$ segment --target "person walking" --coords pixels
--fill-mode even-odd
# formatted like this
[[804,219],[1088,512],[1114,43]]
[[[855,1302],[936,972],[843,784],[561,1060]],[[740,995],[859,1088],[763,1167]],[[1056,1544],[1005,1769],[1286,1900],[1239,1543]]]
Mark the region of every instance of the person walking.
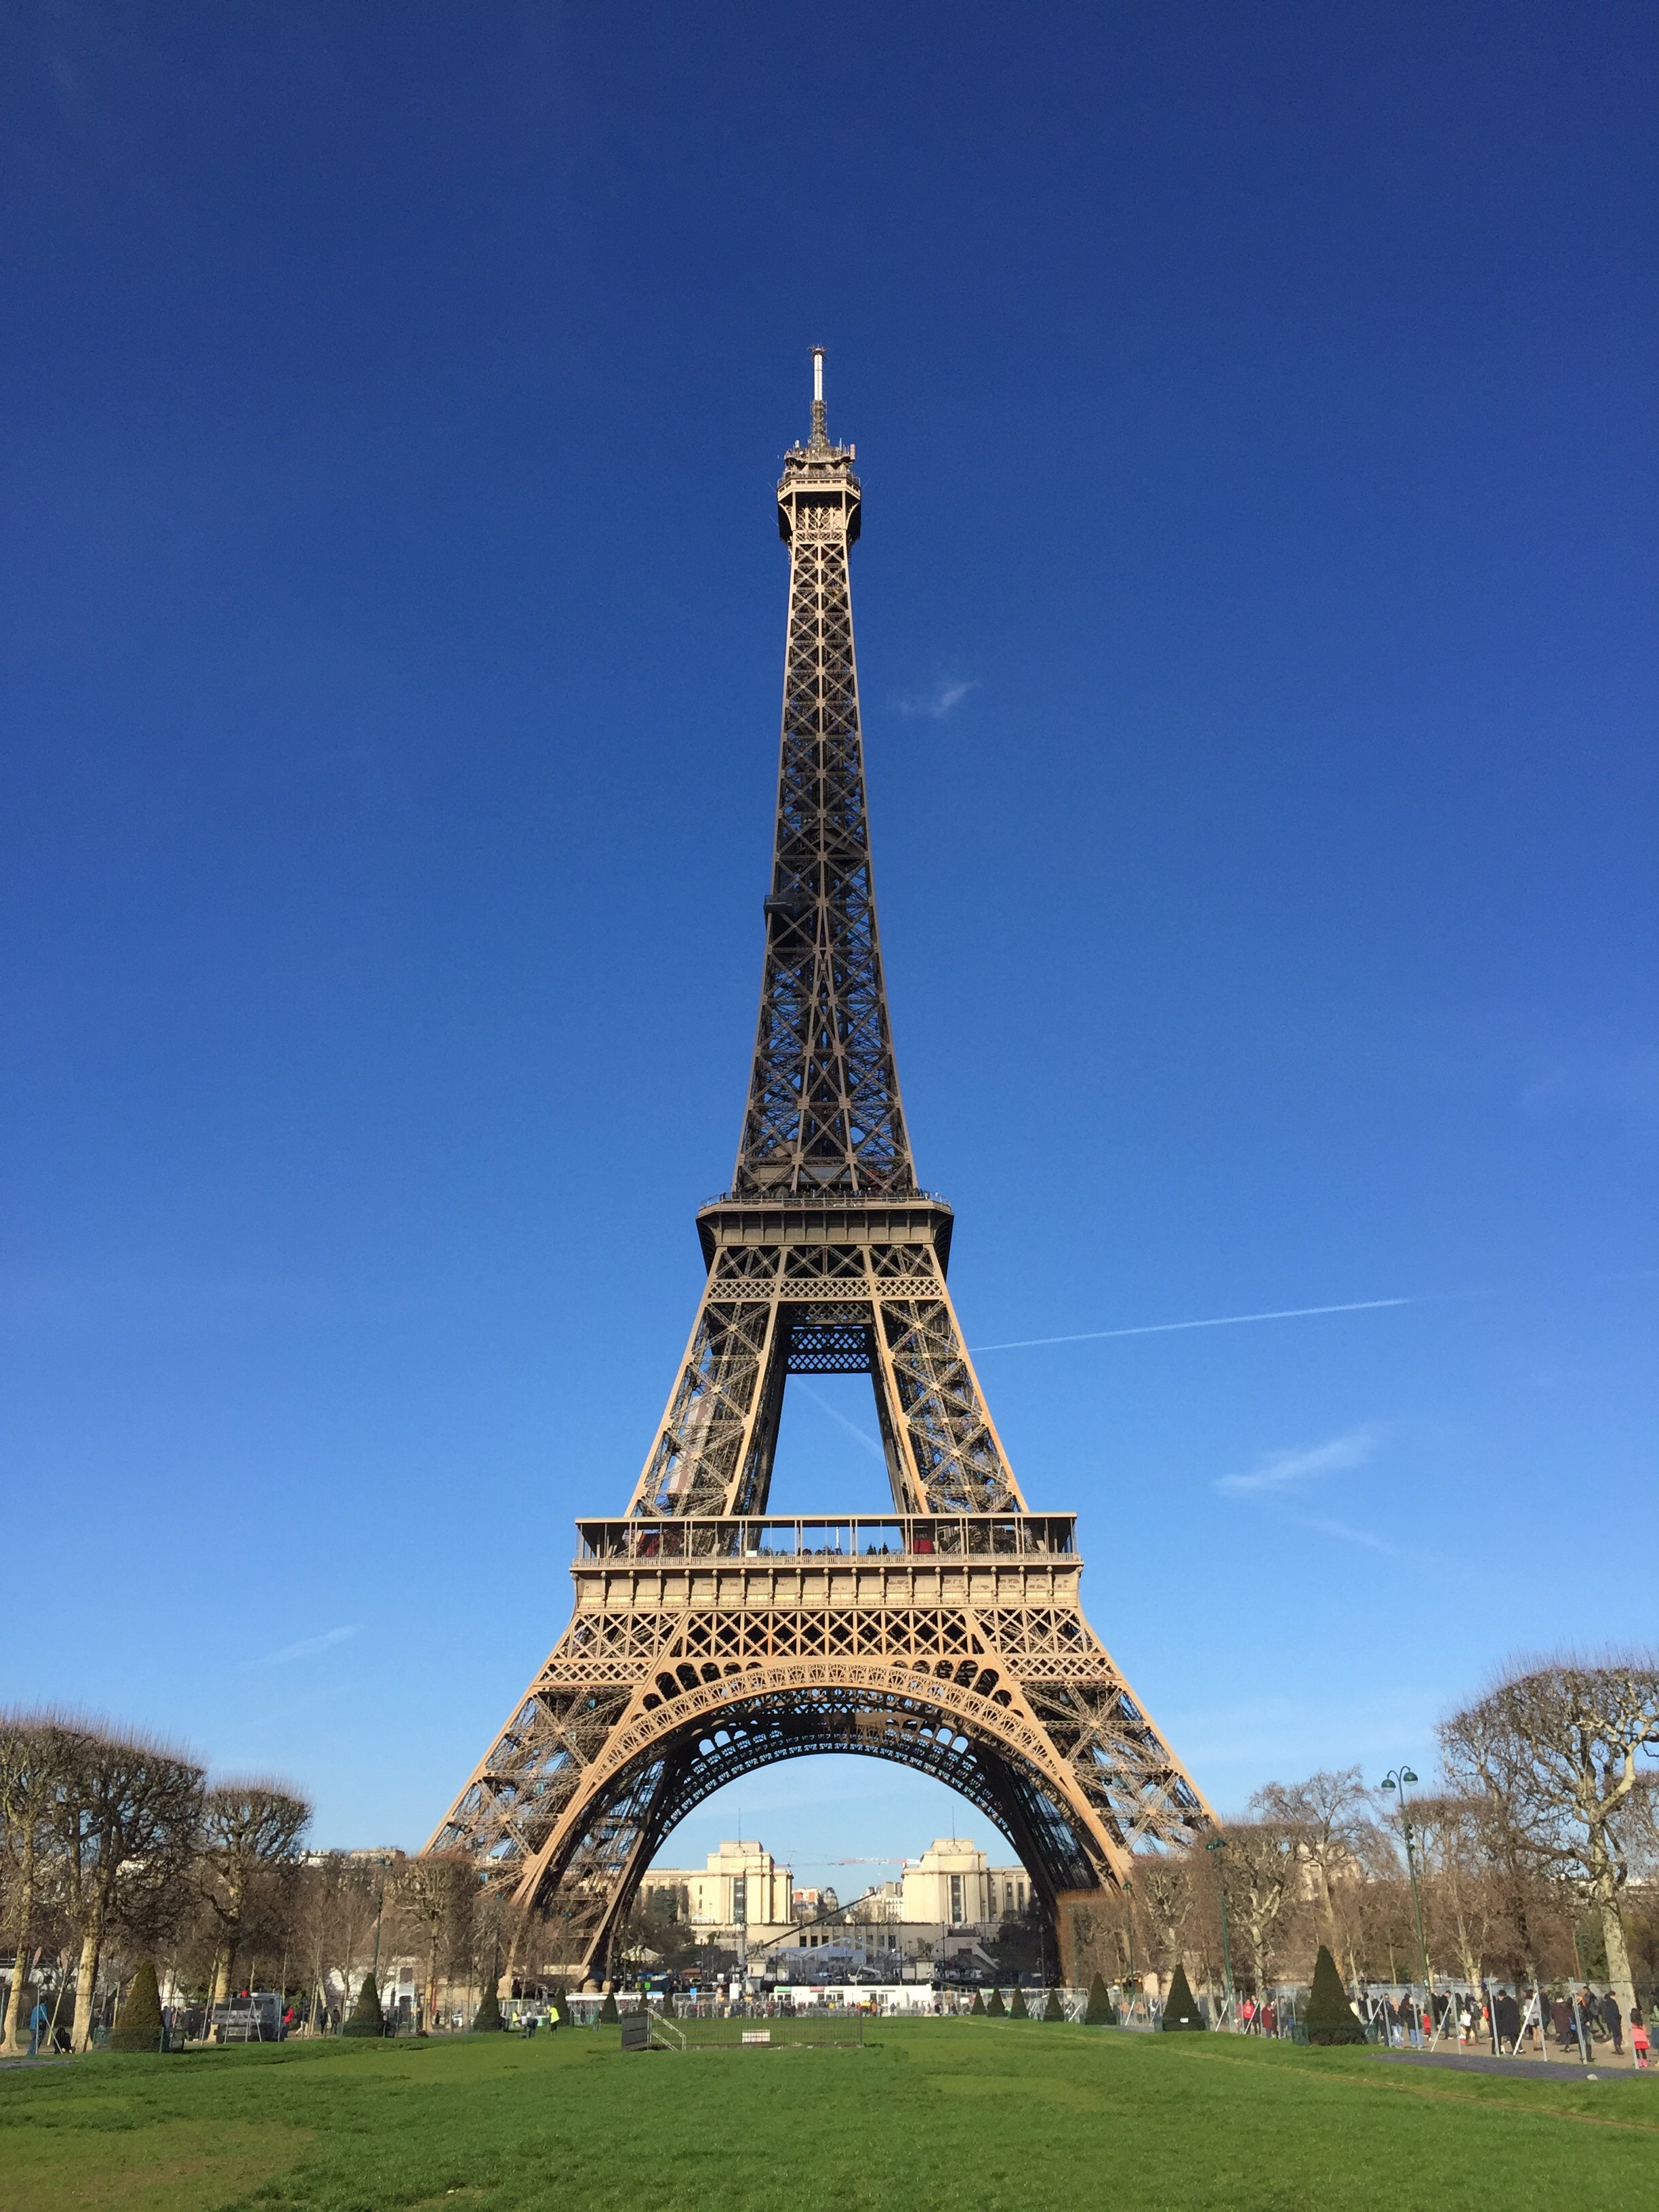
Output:
[[1564,2051],[1569,2048],[1572,2039],[1572,2022],[1571,2008],[1565,1996],[1557,1996],[1551,2002],[1551,2019],[1559,2046]]
[[1622,2031],[1623,2021],[1614,1992],[1610,1988],[1601,2002],[1601,2018],[1611,2039],[1615,2056],[1623,2057]]
[[1638,2070],[1648,2070],[1649,2036],[1644,2016],[1638,2004],[1633,2004],[1628,2015],[1633,2057]]

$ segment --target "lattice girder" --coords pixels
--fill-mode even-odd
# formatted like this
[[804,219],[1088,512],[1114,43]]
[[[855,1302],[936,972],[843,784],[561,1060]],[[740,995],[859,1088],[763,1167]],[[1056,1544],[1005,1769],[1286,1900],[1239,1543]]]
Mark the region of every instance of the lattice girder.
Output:
[[946,1286],[943,1243],[950,1211],[936,1200],[873,1216],[863,1206],[821,1202],[781,1223],[757,1222],[752,1207],[717,1201],[700,1215],[710,1269],[684,1357],[629,1509],[653,1516],[764,1512],[788,1372],[814,1370],[801,1347],[804,1329],[842,1330],[831,1372],[868,1371],[896,1509],[994,1513],[1024,1503],[989,1413]]
[[733,1183],[736,1195],[819,1190],[852,1194],[915,1190],[915,1175],[900,1097],[883,980],[871,860],[848,563],[848,549],[857,533],[860,494],[849,450],[831,447],[819,425],[808,446],[791,450],[779,489],[780,526],[792,551],[776,830],[754,1066]]

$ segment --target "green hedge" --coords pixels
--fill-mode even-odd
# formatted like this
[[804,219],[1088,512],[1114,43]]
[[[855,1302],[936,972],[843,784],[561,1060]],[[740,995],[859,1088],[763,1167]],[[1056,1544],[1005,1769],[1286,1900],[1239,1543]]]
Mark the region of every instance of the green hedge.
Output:
[[1363,2044],[1367,2040],[1365,2029],[1354,2013],[1329,1950],[1322,1944],[1318,1953],[1310,1999],[1301,2022],[1310,2044],[1328,2046]]
[[341,2030],[342,2036],[349,2037],[380,2037],[385,2033],[385,2023],[374,1974],[372,1971],[365,1978],[351,2013]]
[[155,2052],[161,2046],[163,2027],[155,1970],[153,1962],[145,1959],[139,1966],[118,2012],[116,2023],[109,2036],[108,2047],[112,2051],[131,2053]]
[[1166,2031],[1204,2031],[1207,2025],[1192,1994],[1182,1964],[1177,1963],[1163,2010],[1161,2026]]
[[1116,2008],[1102,1976],[1097,1971],[1091,1978],[1084,2019],[1085,2025],[1118,2025],[1118,2017]]

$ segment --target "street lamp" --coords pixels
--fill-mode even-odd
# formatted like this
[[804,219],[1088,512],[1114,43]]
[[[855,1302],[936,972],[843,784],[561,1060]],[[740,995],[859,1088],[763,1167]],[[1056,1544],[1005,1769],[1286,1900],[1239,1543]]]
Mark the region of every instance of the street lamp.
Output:
[[1402,1766],[1392,1771],[1382,1780],[1381,1788],[1384,1792],[1399,1791],[1401,1822],[1407,1856],[1420,1959],[1425,1987],[1431,1991],[1432,1983],[1427,1953],[1415,1860],[1413,1832],[1407,1806],[1406,1785],[1417,1784],[1419,1778],[1408,1766]]
[[[380,1870],[371,1971],[371,1978],[374,1983],[378,2002],[380,1989],[378,1972],[381,1931],[381,1923],[386,1888],[385,1869],[388,1861],[384,1857],[378,1857],[374,1863]],[[381,2013],[384,2019],[384,2007]]]
[[[1222,1870],[1218,1861],[1218,1891],[1224,1960],[1224,1983],[1229,2013],[1234,2012],[1234,1988],[1231,1960],[1230,1942],[1224,1893],[1224,1879],[1221,1879]],[[1218,1853],[1226,1849],[1226,1838],[1218,1836],[1206,1844],[1207,1852]]]

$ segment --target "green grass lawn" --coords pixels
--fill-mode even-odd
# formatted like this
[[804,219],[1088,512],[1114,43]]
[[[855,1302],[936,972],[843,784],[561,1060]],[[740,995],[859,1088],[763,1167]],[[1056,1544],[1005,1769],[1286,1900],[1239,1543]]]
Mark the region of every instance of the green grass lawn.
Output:
[[1659,2204],[1659,2079],[1583,2082],[1565,2068],[1539,2081],[1408,2069],[1358,2052],[966,2020],[872,2025],[864,2048],[623,2054],[615,2030],[384,2044],[325,2043],[145,2058],[108,2056],[0,2073],[0,2212],[212,2212],[244,2204],[329,2212],[452,2205],[502,2212],[817,2212],[817,2208],[879,2208],[881,2212],[1048,2212],[1048,2207],[1339,2207],[1362,2195],[1393,2212],[1491,2212],[1493,2205],[1589,2201],[1638,2212]]

